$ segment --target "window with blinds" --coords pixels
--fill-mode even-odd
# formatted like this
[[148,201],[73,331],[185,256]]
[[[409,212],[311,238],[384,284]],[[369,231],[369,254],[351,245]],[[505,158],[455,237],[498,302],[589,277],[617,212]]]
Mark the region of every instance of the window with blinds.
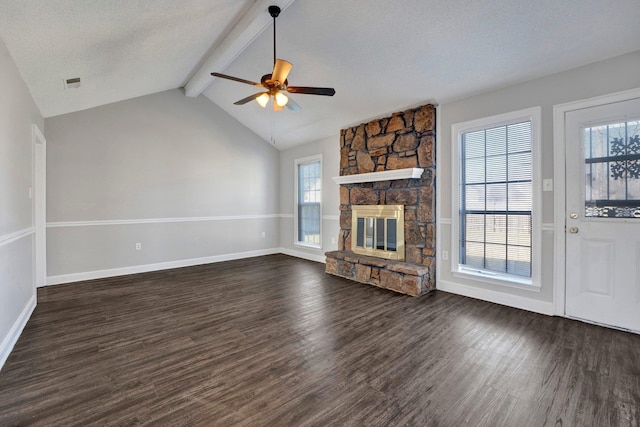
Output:
[[532,122],[528,120],[520,122],[460,133],[459,218],[459,265],[485,274],[493,272],[530,278],[532,274],[532,210],[533,206],[532,163]]
[[320,247],[321,243],[321,184],[322,180],[321,169],[321,160],[318,156],[313,158],[300,159],[296,161],[296,194],[297,206],[295,218],[296,220],[296,243],[309,246]]

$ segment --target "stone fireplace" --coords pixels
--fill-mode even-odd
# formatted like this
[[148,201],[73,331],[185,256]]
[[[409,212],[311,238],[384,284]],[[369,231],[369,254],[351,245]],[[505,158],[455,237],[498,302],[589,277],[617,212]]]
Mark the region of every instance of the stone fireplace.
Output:
[[[435,289],[435,109],[433,105],[426,105],[415,109],[395,113],[388,117],[342,130],[340,137],[340,177],[334,178],[340,185],[340,231],[338,240],[339,250],[326,253],[326,272],[332,274],[406,294],[417,296]],[[363,205],[376,206],[402,205],[404,217],[404,260],[373,256],[357,249],[358,242],[353,240],[358,224],[352,216],[352,208],[361,209]]]

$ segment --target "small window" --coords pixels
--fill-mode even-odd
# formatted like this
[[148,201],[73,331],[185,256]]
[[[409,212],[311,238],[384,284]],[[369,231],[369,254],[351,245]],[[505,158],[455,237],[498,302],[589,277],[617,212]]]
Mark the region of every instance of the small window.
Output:
[[481,278],[527,285],[533,284],[535,256],[538,229],[537,224],[537,176],[537,132],[539,109],[535,109],[524,115],[516,113],[454,126],[453,136],[457,139],[454,150],[459,163],[455,178],[457,194],[455,210],[454,242],[458,245],[454,250],[454,272],[472,275]]
[[321,156],[314,156],[308,158],[296,160],[295,164],[296,178],[296,207],[295,218],[296,244],[320,248],[321,246],[321,222],[322,216],[321,203],[322,169]]

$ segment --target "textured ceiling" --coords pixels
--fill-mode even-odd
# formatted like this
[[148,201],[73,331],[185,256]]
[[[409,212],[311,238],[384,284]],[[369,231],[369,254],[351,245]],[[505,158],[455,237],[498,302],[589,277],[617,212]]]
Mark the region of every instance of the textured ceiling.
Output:
[[[0,0],[0,36],[10,52],[43,115],[49,117],[183,86],[206,54],[231,27],[252,1],[246,0]],[[80,89],[64,90],[63,80],[81,76],[83,85]]]
[[[295,64],[289,77],[290,85],[336,87],[334,98],[293,94],[303,111],[274,113],[252,103],[236,107],[233,102],[257,91],[254,87],[216,78],[203,94],[267,141],[273,142],[280,149],[338,134],[338,129],[428,101],[442,102],[559,71],[640,49],[640,1],[636,0],[325,0],[296,0],[278,17],[278,56]],[[155,92],[183,86],[234,25],[259,0],[0,0],[0,36],[8,47],[45,118]],[[256,81],[272,69],[272,30],[271,26],[243,50],[227,68],[212,70]],[[81,90],[63,90],[63,78],[83,77]]]
[[[335,86],[336,94],[333,98],[293,95],[303,111],[271,113],[252,103],[238,107],[233,102],[254,92],[256,88],[219,79],[215,79],[204,94],[268,141],[275,137],[275,146],[282,148],[338,134],[338,129],[428,101],[442,102],[571,68],[640,49],[640,0],[415,0],[333,0],[315,1],[297,0],[278,19],[278,56],[295,64],[288,79],[292,85]],[[255,80],[270,70],[271,35],[267,30],[223,72]]]

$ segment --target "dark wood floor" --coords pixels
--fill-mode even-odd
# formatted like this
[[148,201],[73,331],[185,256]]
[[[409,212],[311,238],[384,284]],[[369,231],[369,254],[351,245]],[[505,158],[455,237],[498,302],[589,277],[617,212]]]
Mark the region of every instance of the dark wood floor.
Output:
[[441,292],[416,299],[324,274],[323,265],[280,255],[43,288],[39,290],[37,308],[0,375],[0,425],[84,426],[107,425],[297,426],[301,425],[432,426],[637,426],[640,422],[640,336],[559,318],[548,317]]

